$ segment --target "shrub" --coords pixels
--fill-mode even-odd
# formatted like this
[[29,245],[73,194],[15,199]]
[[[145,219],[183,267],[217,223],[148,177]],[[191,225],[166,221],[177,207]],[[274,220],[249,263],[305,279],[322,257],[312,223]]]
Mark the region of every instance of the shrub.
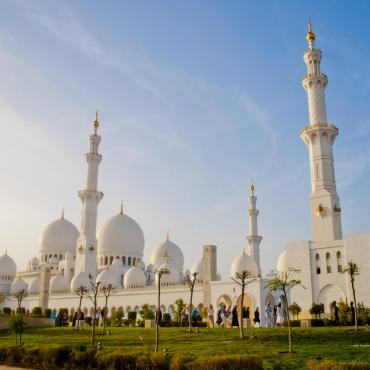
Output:
[[18,345],[14,346],[11,346],[7,347],[6,352],[6,363],[10,365],[18,365],[20,364],[22,359],[24,356],[24,349],[22,346]]
[[295,302],[294,302],[290,305],[289,305],[288,309],[291,313],[294,319],[295,316],[298,321],[299,314],[302,310],[302,308]]
[[123,324],[124,313],[122,308],[117,309],[119,310],[114,311],[114,313],[112,313],[110,319],[113,326],[122,326]]
[[75,348],[70,352],[69,357],[68,366],[66,366],[66,367],[74,369],[80,369],[95,368],[96,366],[96,351],[95,349],[91,349],[87,351],[86,352],[86,348],[77,349]]
[[136,320],[137,316],[137,312],[133,311],[129,312],[128,313],[128,317],[127,315],[128,323],[130,324],[134,324]]
[[7,315],[10,315],[12,311],[10,307],[3,307],[3,313]]
[[310,361],[308,364],[308,369],[311,370],[368,370],[370,369],[370,365],[368,362],[354,361],[346,363],[343,363],[330,360],[325,360],[323,361]]
[[324,313],[324,305],[322,304],[317,304],[313,303],[311,309],[309,311],[312,316],[316,319],[320,319],[322,314]]
[[96,357],[97,367],[100,369],[136,369],[137,356],[135,355],[124,354],[120,352],[99,352]]
[[[301,325],[301,321],[299,320],[290,320],[290,326],[293,327],[300,327]],[[287,320],[284,320],[283,323],[283,327],[288,327],[288,323]]]
[[69,347],[63,346],[62,347],[50,348],[46,348],[44,351],[44,361],[47,368],[52,368],[53,366],[60,367],[64,367],[64,363],[65,364],[68,362],[70,353],[71,353],[71,349]]
[[50,318],[51,316],[52,310],[48,308],[44,309],[44,310],[43,314],[45,318]]
[[33,307],[31,312],[33,316],[34,315],[42,315],[42,308],[40,307]]
[[148,304],[143,304],[139,313],[141,317],[144,321],[147,320],[151,320],[155,319],[155,315],[150,305]]
[[190,370],[242,370],[246,369],[251,370],[263,370],[262,362],[261,358],[254,356],[218,356],[220,357],[207,358],[203,358],[186,364],[185,369]]
[[311,326],[314,327],[321,327],[325,326],[325,321],[322,319],[312,319],[311,322]]

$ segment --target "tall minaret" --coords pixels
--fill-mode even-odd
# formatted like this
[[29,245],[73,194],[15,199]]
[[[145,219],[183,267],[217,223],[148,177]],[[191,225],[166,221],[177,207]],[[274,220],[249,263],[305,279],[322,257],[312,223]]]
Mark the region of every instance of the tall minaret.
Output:
[[307,73],[304,77],[302,82],[303,86],[307,93],[308,97],[309,114],[310,122],[301,132],[301,138],[306,144],[309,150],[310,165],[311,173],[311,194],[310,198],[311,206],[312,232],[312,239],[316,242],[342,239],[341,214],[340,203],[336,188],[334,167],[333,146],[335,139],[339,132],[337,127],[327,122],[326,112],[325,97],[324,92],[328,82],[327,76],[320,71],[321,51],[315,48],[315,38],[310,21],[308,27],[307,39],[309,48],[304,52],[304,60],[307,66]]
[[256,207],[257,198],[254,194],[254,189],[255,191],[253,180],[250,186],[249,207],[248,211],[249,219],[249,234],[247,237],[248,245],[248,249],[249,247],[248,253],[253,259],[256,263],[258,268],[258,276],[261,277],[260,257],[259,248],[262,238],[263,237],[258,235],[258,226],[257,219],[259,211]]
[[98,115],[97,113],[93,125],[94,129],[94,133],[89,136],[90,146],[90,150],[85,156],[87,163],[87,177],[86,188],[77,192],[82,202],[80,235],[77,242],[76,261],[76,266],[75,273],[77,274],[82,271],[88,274],[93,279],[95,279],[97,270],[97,260],[96,256],[97,244],[96,234],[97,212],[97,208],[99,203],[103,197],[103,192],[97,191],[98,177],[98,168],[102,158],[98,151],[99,145],[101,141],[101,136],[96,133],[99,126]]

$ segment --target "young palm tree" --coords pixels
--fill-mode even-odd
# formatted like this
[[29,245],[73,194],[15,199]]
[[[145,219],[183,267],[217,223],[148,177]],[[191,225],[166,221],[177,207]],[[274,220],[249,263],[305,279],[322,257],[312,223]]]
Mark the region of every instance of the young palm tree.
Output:
[[191,331],[192,308],[192,304],[194,288],[196,281],[196,277],[197,279],[198,272],[193,272],[195,273],[189,273],[185,276],[184,280],[188,286],[190,291],[190,295],[189,312],[189,329],[188,327],[189,334],[192,330]]
[[355,323],[355,330],[357,333],[358,329],[357,312],[357,308],[356,293],[354,284],[355,282],[355,276],[359,275],[360,268],[355,262],[349,261],[347,265],[343,270],[344,271],[341,272],[349,274],[352,290],[354,303],[355,313],[354,311]]
[[285,314],[287,318],[288,328],[289,353],[292,353],[292,347],[291,328],[289,310],[288,294],[291,289],[296,286],[300,286],[304,288],[300,280],[294,279],[293,275],[301,271],[293,268],[288,268],[287,271],[278,271],[268,275],[269,279],[267,284],[265,288],[267,288],[269,292],[274,292],[279,291],[283,293],[284,300]]
[[245,338],[244,334],[243,321],[243,313],[244,301],[245,289],[248,284],[255,280],[255,278],[251,271],[244,270],[243,271],[235,273],[235,274],[231,279],[240,286],[242,291],[241,298],[241,302],[239,310],[239,322],[240,334],[240,338],[243,339]]

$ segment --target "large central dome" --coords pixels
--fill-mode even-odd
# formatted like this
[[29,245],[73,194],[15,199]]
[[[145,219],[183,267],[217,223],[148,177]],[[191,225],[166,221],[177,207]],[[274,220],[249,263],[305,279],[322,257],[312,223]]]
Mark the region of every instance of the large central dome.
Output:
[[121,212],[104,223],[98,234],[98,261],[100,266],[112,264],[113,260],[120,258],[125,266],[129,266],[133,265],[142,258],[145,244],[144,237],[142,230],[138,223],[122,212]]

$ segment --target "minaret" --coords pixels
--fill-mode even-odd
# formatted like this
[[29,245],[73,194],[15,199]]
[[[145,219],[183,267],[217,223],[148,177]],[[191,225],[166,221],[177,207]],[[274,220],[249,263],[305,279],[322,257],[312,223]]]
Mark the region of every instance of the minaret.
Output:
[[101,140],[101,136],[96,133],[99,126],[98,115],[97,113],[93,125],[94,129],[94,133],[89,136],[90,146],[90,150],[85,156],[87,163],[87,180],[85,189],[78,192],[80,198],[82,203],[80,235],[77,242],[76,263],[76,268],[75,273],[84,272],[90,276],[90,278],[95,279],[97,270],[97,260],[96,256],[97,244],[96,234],[97,212],[97,208],[99,203],[103,197],[103,192],[97,191],[98,177],[98,170],[102,157],[98,151]]
[[262,238],[263,237],[258,235],[258,226],[257,219],[259,211],[256,207],[257,198],[254,194],[255,187],[254,187],[253,180],[250,186],[249,207],[248,211],[249,219],[249,234],[247,237],[248,245],[248,249],[249,247],[248,253],[253,259],[256,263],[258,268],[258,276],[261,277],[260,257],[259,248]]
[[303,128],[300,136],[307,146],[309,150],[310,165],[311,173],[311,194],[310,198],[311,206],[312,232],[312,239],[316,242],[342,239],[341,214],[340,203],[336,188],[333,151],[333,144],[339,132],[337,127],[327,122],[326,112],[325,97],[324,92],[328,82],[327,76],[320,71],[321,51],[315,48],[315,35],[312,30],[311,20],[308,26],[307,40],[309,48],[304,52],[304,60],[307,66],[307,73],[304,77],[302,82],[303,86],[307,93],[308,97],[309,115],[310,121],[309,125]]

